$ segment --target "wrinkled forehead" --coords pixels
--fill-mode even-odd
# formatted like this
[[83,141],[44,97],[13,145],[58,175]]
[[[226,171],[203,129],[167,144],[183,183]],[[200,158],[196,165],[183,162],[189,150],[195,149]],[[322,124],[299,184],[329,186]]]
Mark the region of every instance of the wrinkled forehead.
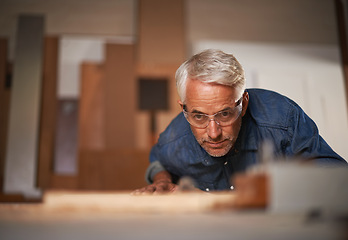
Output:
[[240,98],[240,94],[237,89],[232,87],[214,83],[203,83],[199,81],[192,80],[188,83],[187,88],[186,100],[184,104],[187,105],[189,110],[196,110],[201,112],[210,113],[222,110],[228,107],[233,107],[235,102]]
[[237,100],[243,95],[244,91],[245,91],[244,86],[236,86],[238,85],[231,86],[223,84],[217,83],[216,81],[212,82],[210,82],[209,78],[208,80],[204,79],[188,79],[186,86],[186,98],[191,96],[194,95],[194,96],[199,95],[197,96],[204,95],[216,95],[217,98],[220,95],[226,96],[227,95],[231,97],[231,100]]

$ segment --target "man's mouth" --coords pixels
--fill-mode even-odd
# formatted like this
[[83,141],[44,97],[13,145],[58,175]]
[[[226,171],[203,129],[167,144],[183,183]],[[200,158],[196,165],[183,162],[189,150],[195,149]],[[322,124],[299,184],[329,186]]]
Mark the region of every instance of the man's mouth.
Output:
[[216,142],[212,142],[206,141],[206,144],[212,148],[222,148],[226,140],[221,140],[223,141]]

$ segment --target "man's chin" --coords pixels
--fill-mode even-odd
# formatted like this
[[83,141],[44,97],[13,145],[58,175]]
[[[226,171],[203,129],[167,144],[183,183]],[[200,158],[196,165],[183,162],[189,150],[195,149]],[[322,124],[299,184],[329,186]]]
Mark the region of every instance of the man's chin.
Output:
[[210,156],[215,157],[220,157],[224,156],[229,152],[230,148],[226,149],[228,148],[218,149],[204,148],[205,150]]
[[234,141],[232,141],[227,139],[225,140],[217,143],[206,141],[198,141],[203,148],[210,156],[215,157],[220,157],[224,156],[229,152],[233,145]]

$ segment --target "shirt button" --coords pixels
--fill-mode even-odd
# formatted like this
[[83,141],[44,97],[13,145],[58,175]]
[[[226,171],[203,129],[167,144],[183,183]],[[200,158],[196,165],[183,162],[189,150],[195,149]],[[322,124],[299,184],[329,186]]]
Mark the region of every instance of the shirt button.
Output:
[[224,161],[224,165],[227,165],[228,164],[227,160],[225,163]]
[[205,191],[209,192],[211,190],[208,188],[206,188]]
[[233,190],[234,188],[234,186],[230,186],[230,189]]

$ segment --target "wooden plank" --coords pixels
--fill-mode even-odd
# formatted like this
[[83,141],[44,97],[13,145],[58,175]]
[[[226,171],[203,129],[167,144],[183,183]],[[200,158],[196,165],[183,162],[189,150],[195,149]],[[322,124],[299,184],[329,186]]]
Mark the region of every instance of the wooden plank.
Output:
[[49,191],[52,190],[77,190],[78,188],[78,181],[79,183],[78,174],[77,176],[61,175],[52,174],[50,177]]
[[38,187],[44,189],[49,188],[50,179],[52,172],[53,161],[56,120],[57,106],[57,78],[58,56],[59,38],[54,36],[45,37],[44,46],[43,74],[42,91],[40,126],[39,152],[38,169]]
[[144,186],[147,184],[144,176],[148,163],[149,150],[123,149],[115,149],[113,150],[84,150],[79,153],[79,188],[85,190],[134,190]]
[[337,0],[335,0],[335,4],[336,16],[338,33],[340,50],[341,60],[343,70],[344,80],[346,98],[347,106],[348,108],[348,30],[347,32],[348,26],[347,19],[348,15],[347,8],[347,1]]
[[[150,131],[149,124],[144,127],[145,123],[137,124],[141,129],[136,139],[138,146],[150,148],[158,137],[160,132],[162,132],[172,119],[180,110],[177,100],[177,95],[174,76],[176,70],[185,59],[187,47],[185,37],[185,0],[138,0],[138,31],[139,33],[137,45],[137,78],[150,77],[150,78],[163,77],[169,79],[169,111],[165,111],[157,112],[152,116],[156,123],[155,128],[158,130],[154,134]],[[138,116],[137,122],[145,120],[150,122],[150,112],[147,117],[144,113]]]
[[18,203],[41,203],[41,199],[36,199],[27,198],[24,196],[20,194],[1,194],[0,192],[0,203],[4,203],[9,204],[9,203],[13,204]]
[[221,209],[216,206],[232,206],[235,198],[234,192],[221,192],[212,194],[208,194],[200,191],[196,192],[180,192],[173,194],[149,195],[132,196],[129,192],[108,192],[104,193],[98,192],[61,192],[50,191],[45,194],[43,202],[44,201],[43,210],[54,212],[63,212],[70,211],[77,212],[81,211],[88,212],[129,213],[197,213],[210,212],[213,210]]
[[103,75],[103,67],[101,64],[89,63],[83,63],[81,66],[81,84],[79,111],[79,123],[78,125],[79,129],[78,142],[79,148],[78,146],[79,151],[88,150],[98,150],[105,149],[105,136],[104,111],[105,106],[104,102]]
[[104,113],[105,129],[105,143],[106,149],[129,148],[134,148],[135,144],[135,122],[136,100],[135,58],[135,45],[115,44],[108,43],[106,46],[106,50],[105,69],[103,82],[104,86],[104,99],[105,109]]
[[138,20],[139,30],[138,57],[139,64],[149,64],[153,63],[160,64],[174,64],[181,63],[185,58],[185,53],[186,47],[184,30],[185,32],[184,15],[184,0],[139,0],[139,16]]
[[4,176],[5,166],[5,158],[7,138],[8,119],[9,109],[10,92],[10,88],[6,86],[7,68],[7,57],[8,43],[7,39],[0,38],[0,192],[2,192]]

